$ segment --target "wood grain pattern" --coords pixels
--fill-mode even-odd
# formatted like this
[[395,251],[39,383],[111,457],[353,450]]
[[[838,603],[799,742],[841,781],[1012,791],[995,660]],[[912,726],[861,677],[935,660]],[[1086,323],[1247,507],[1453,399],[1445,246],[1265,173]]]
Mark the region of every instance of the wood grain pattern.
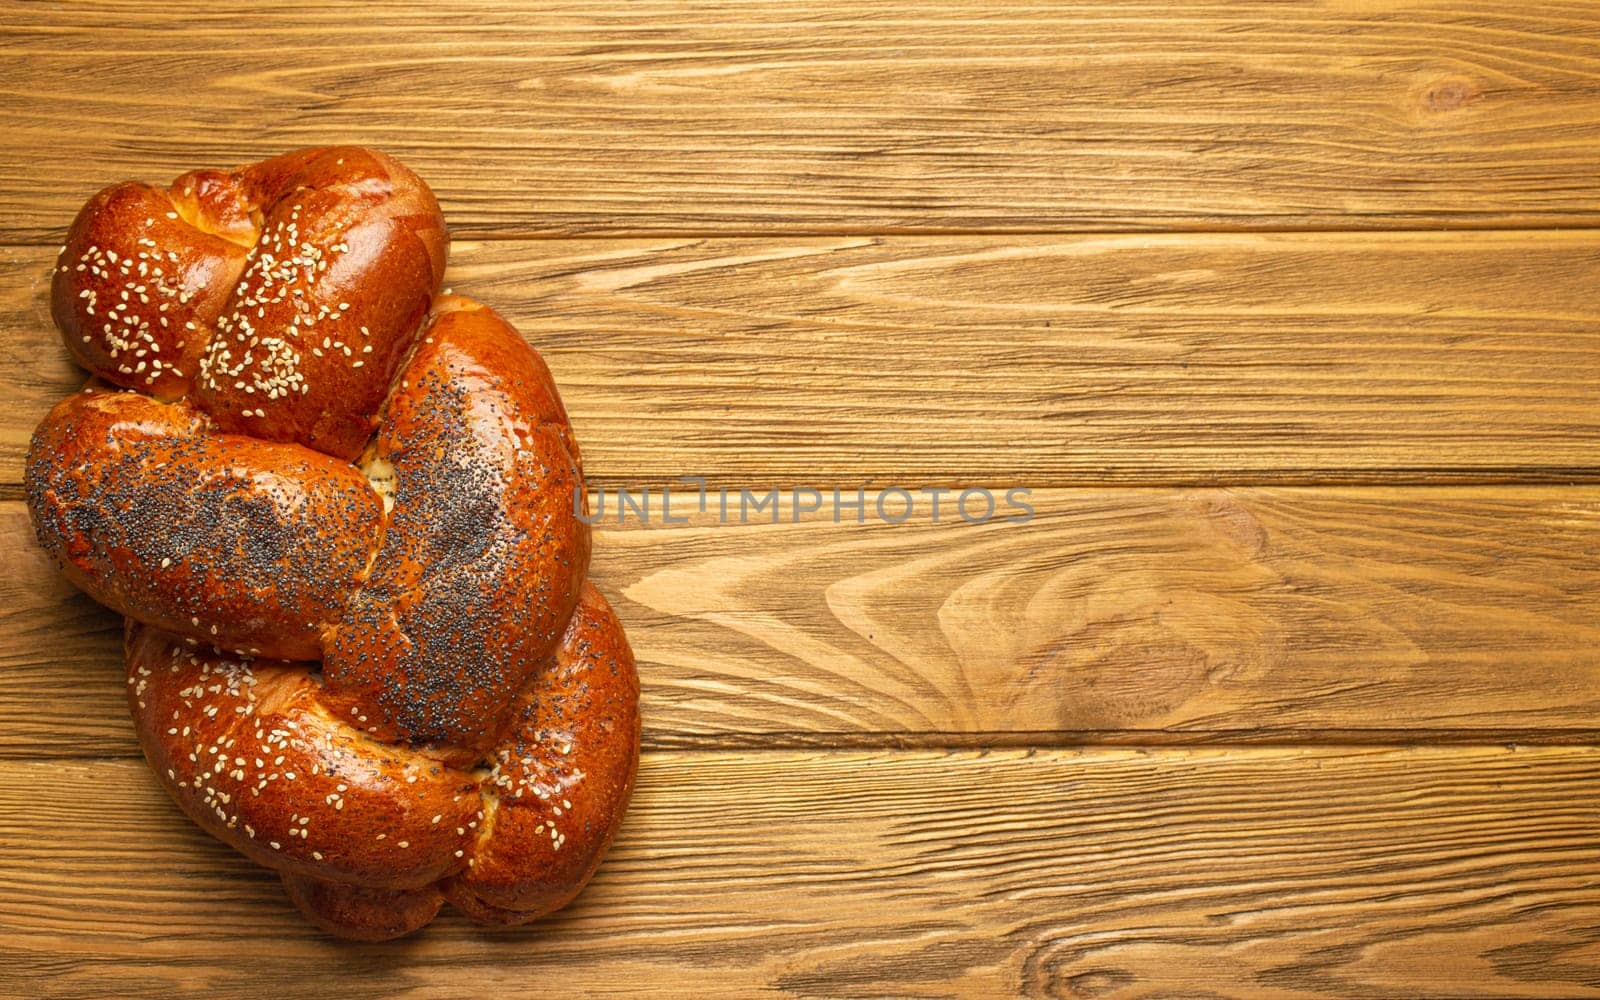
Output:
[[[551,360],[597,482],[639,487],[698,473],[731,486],[1051,486],[1102,483],[1549,481],[1600,481],[1600,234],[1580,233],[1209,235],[1049,238],[565,241],[457,245],[449,282],[505,312]],[[0,485],[15,495],[28,433],[50,406],[82,381],[52,333],[45,302],[51,251],[0,248]]]
[[[903,524],[833,522],[831,504],[794,522],[792,503],[779,510],[781,523],[719,524],[715,501],[705,515],[673,505],[685,525],[610,523],[598,534],[593,577],[615,602],[640,661],[647,746],[948,741],[962,736],[1048,744],[1135,738],[1148,742],[1329,738],[1414,740],[1442,730],[1471,730],[1477,738],[1598,739],[1600,730],[1600,489],[1494,488],[1458,489],[1068,490],[1037,493],[1031,523],[966,524],[945,507],[937,524],[926,509]],[[0,549],[13,553],[17,565],[0,588],[0,757],[135,754],[123,698],[118,619],[73,590],[33,545],[25,509],[0,503]]]
[[476,0],[346,7],[289,3],[40,5],[9,0],[1,8],[0,241],[54,241],[85,196],[115,178],[170,176],[191,165],[227,166],[302,145],[347,141],[380,145],[414,165],[436,188],[460,236],[676,232],[868,232],[1220,227],[1568,225],[1600,222],[1600,179],[1592,167],[1600,126],[1600,11],[1584,0],[1509,4],[1492,0],[1294,5],[1271,2],[1155,4],[1099,0],[1040,6],[1019,0],[874,4],[651,0],[619,4]]
[[[1600,7],[1584,0],[986,2],[462,0],[359,5],[0,1],[0,730],[0,997],[858,997],[1600,997],[1600,155]],[[676,503],[687,524],[602,524],[593,565],[640,654],[647,746],[637,799],[612,857],[577,904],[535,929],[490,935],[449,915],[420,938],[374,947],[325,940],[292,911],[272,877],[204,837],[164,798],[137,753],[123,703],[118,620],[70,588],[34,545],[20,497],[21,459],[36,421],[82,380],[56,341],[44,302],[55,243],[84,199],[104,185],[332,142],[366,142],[398,154],[435,185],[457,239],[448,284],[505,312],[550,359],[582,441],[592,486],[657,489],[694,473],[734,489],[940,487],[1031,487],[1034,521],[973,525],[919,508],[905,524],[834,522],[831,510],[728,525]]]
[[1442,996],[1575,998],[1600,995],[1599,770],[1590,750],[1459,748],[1401,751],[1297,750],[898,753],[647,754],[634,807],[608,862],[576,905],[534,929],[494,934],[474,931],[451,914],[405,945],[339,945],[318,936],[285,903],[274,879],[201,835],[164,797],[139,761],[0,763],[0,983],[28,983],[30,996],[161,995],[424,998],[467,995],[729,997],[1319,997]]

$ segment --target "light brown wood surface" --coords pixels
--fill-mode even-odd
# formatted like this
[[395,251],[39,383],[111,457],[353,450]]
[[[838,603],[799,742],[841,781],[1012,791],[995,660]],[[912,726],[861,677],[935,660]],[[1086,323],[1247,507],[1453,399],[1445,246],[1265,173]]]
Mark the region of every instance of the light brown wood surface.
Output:
[[[1386,490],[1271,488],[1220,490],[1047,490],[1032,496],[1032,522],[971,525],[943,508],[936,524],[927,511],[902,524],[833,522],[831,509],[795,516],[786,499],[778,523],[719,524],[715,504],[702,516],[688,497],[684,525],[610,523],[597,533],[593,576],[623,615],[644,676],[645,745],[695,747],[1144,742],[1465,740],[1594,741],[1600,727],[1600,489],[1480,488]],[[22,503],[0,503],[0,546],[19,555],[0,590],[0,757],[138,755],[126,713],[119,618],[77,593],[34,546]]]
[[1600,183],[1592,155],[1600,135],[1600,12],[1589,0],[1281,3],[1020,2],[806,3],[640,0],[624,4],[469,1],[343,5],[288,3],[58,5],[7,2],[0,82],[0,238],[47,241],[106,178],[166,176],[193,165],[243,163],[292,146],[356,141],[385,147],[418,167],[437,187],[458,235],[1052,230],[1121,228],[1592,225],[1600,218]]
[[1076,997],[1400,995],[1569,998],[1600,995],[1593,969],[1599,924],[1600,774],[1588,749],[1457,748],[1374,751],[1252,748],[1215,751],[804,752],[649,754],[622,840],[588,892],[538,932],[482,933],[452,915],[404,945],[342,945],[308,934],[272,878],[208,839],[177,814],[139,761],[0,763],[0,961],[47,996],[113,993],[261,997],[351,997],[531,995],[715,997],[1006,996]]
[[[1348,234],[598,241],[456,244],[449,283],[496,306],[550,357],[597,481],[632,487],[670,485],[687,473],[732,486],[1046,486],[1106,483],[1592,481],[1600,463],[1600,235],[1585,233]],[[0,488],[15,491],[28,432],[49,407],[82,382],[49,325],[47,295],[55,248],[0,250],[0,322],[18,333],[0,354],[0,379],[14,388],[0,402]]]
[[[1591,3],[732,3],[36,4],[0,0],[0,743],[0,997],[1295,997],[1576,997],[1600,995],[1600,48],[1600,9]],[[299,919],[270,877],[201,835],[164,799],[139,759],[123,704],[117,619],[72,590],[33,544],[21,493],[22,456],[36,421],[78,383],[44,311],[54,247],[86,195],[125,176],[155,180],[323,142],[364,142],[396,152],[434,184],[457,236],[448,283],[501,309],[550,359],[582,442],[592,486],[660,489],[696,473],[731,489],[949,487],[1031,488],[1031,523],[932,521],[925,503],[905,524],[833,522],[831,510],[727,525],[674,503],[688,524],[602,524],[593,565],[641,659],[646,748],[637,801],[608,864],[573,908],[530,929],[489,935],[451,915],[411,941],[374,947],[334,944]]]

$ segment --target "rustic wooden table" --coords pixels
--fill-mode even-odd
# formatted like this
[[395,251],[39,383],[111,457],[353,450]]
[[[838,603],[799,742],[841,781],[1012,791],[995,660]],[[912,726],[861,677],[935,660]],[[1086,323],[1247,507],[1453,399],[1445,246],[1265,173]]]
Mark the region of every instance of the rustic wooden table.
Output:
[[[426,997],[445,996],[1593,996],[1600,988],[1600,7],[1582,2],[725,3],[79,4],[0,2],[0,996]],[[56,244],[80,202],[101,185],[338,141],[394,151],[437,189],[456,236],[450,284],[503,310],[546,355],[562,384],[595,485],[658,489],[692,473],[728,488],[1032,488],[1031,523],[834,523],[827,510],[778,523],[604,526],[594,572],[627,623],[644,679],[646,749],[636,802],[610,861],[577,905],[531,930],[486,935],[453,915],[402,944],[351,947],[319,936],[286,903],[275,880],[196,832],[146,774],[123,707],[117,620],[73,591],[33,546],[18,482],[30,428],[79,381],[50,328],[44,297]]]

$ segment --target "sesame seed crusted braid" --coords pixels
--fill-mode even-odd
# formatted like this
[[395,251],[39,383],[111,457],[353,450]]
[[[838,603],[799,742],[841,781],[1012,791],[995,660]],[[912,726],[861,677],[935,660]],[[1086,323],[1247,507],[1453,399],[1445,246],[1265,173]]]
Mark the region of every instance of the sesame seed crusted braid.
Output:
[[76,360],[106,381],[168,399],[188,394],[222,429],[275,441],[294,441],[346,460],[355,459],[370,437],[390,382],[440,286],[448,250],[446,227],[431,191],[414,174],[386,155],[352,146],[302,150],[229,172],[202,170],[183,175],[168,190],[131,182],[108,187],[89,201],[69,231],[52,288],[52,314]]
[[175,801],[202,828],[282,876],[288,895],[316,926],[345,937],[379,941],[426,926],[446,900],[479,923],[523,923],[567,903],[591,878],[623,817],[634,785],[639,742],[638,681],[625,634],[606,601],[586,580],[591,532],[571,507],[583,484],[578,447],[548,368],[509,323],[474,301],[438,294],[448,245],[443,220],[427,186],[388,156],[343,146],[301,151],[232,171],[192,171],[166,189],[130,182],[96,194],[74,222],[53,280],[52,309],[69,349],[94,378],[45,417],[31,443],[24,482],[38,539],[76,585],[125,616],[129,703],[146,757]]

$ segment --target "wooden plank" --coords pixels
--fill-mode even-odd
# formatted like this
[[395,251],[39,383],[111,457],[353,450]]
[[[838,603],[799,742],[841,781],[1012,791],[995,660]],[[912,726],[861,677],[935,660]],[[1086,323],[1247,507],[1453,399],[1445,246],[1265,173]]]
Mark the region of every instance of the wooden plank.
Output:
[[520,995],[743,997],[943,996],[1584,997],[1600,995],[1599,770],[1591,750],[1436,748],[1399,751],[1261,749],[1073,752],[648,754],[635,802],[612,856],[574,907],[535,928],[491,934],[472,930],[451,913],[406,946],[340,946],[318,936],[291,910],[272,878],[197,832],[164,797],[139,761],[0,763],[0,979],[32,997],[162,995],[425,998],[487,992]]
[[[450,282],[502,310],[549,356],[578,429],[592,477],[615,486],[660,485],[694,473],[731,486],[1049,486],[1104,483],[1600,480],[1600,302],[1591,292],[1600,273],[1600,232],[1346,235],[1204,235],[1048,238],[564,241],[456,245]],[[0,481],[15,497],[27,436],[41,415],[82,380],[51,332],[45,300],[51,251],[0,248]]]
[[[1422,739],[1600,740],[1600,489],[1502,488],[1459,489],[1081,490],[1035,494],[1032,522],[969,525],[948,512],[935,524],[926,510],[904,524],[833,522],[831,506],[794,522],[787,504],[779,523],[719,524],[716,506],[684,525],[607,524],[597,537],[593,576],[616,604],[641,663],[646,744],[654,747],[996,741],[1031,743]],[[0,590],[0,757],[135,754],[123,701],[118,620],[72,590],[32,544],[24,510],[14,502],[0,505],[0,545],[14,565]]]
[[1592,3],[1451,0],[1430,4],[1137,3],[1097,0],[1042,6],[1017,0],[858,5],[844,0],[799,4],[664,0],[618,4],[476,0],[366,4],[358,21],[336,7],[243,1],[220,11],[203,5],[118,2],[42,6],[9,0],[0,9],[6,55],[0,66],[0,241],[54,241],[88,193],[122,177],[165,178],[191,166],[228,166],[310,143],[361,142],[383,145],[417,167],[439,191],[452,224],[462,236],[678,232],[871,232],[1223,227],[1549,226],[1599,223],[1600,15]]

